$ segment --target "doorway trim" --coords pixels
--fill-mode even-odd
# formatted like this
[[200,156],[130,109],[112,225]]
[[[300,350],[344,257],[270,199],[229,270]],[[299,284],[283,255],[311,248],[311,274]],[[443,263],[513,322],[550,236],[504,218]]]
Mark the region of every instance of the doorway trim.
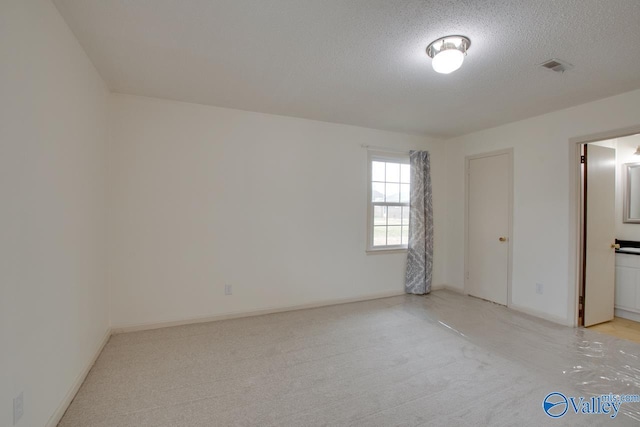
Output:
[[583,275],[583,245],[581,201],[581,165],[580,158],[582,145],[589,143],[625,137],[640,133],[640,125],[628,127],[575,137],[569,139],[569,226],[569,282],[574,284],[569,287],[568,304],[568,313],[572,313],[572,319],[568,319],[571,326],[579,327],[578,311],[580,288]]
[[469,236],[469,192],[470,162],[471,160],[508,154],[508,195],[509,215],[508,234],[509,232],[508,249],[507,272],[507,307],[512,307],[512,270],[513,248],[513,208],[514,204],[513,195],[514,194],[513,187],[513,147],[507,149],[497,150],[473,155],[465,156],[465,172],[464,225],[464,293],[469,296],[468,281],[469,273],[468,269],[469,263],[469,246],[468,242]]

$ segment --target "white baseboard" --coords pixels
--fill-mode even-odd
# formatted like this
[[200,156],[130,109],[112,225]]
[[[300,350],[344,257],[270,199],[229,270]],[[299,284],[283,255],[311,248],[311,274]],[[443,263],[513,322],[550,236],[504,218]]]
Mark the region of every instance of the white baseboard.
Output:
[[462,289],[458,287],[447,284],[439,284],[441,285],[432,286],[432,291],[442,290],[446,290],[457,293],[462,295],[466,295],[466,294],[463,289]]
[[[573,323],[568,322],[566,319],[535,310],[520,306],[512,303],[507,306],[507,308],[535,317],[543,319],[554,323],[559,324],[566,326],[574,327]],[[463,289],[458,287],[445,284],[443,284],[436,287],[432,287],[432,290],[446,290],[457,293],[463,295],[468,295]]]
[[111,336],[111,330],[107,329],[103,338],[93,356],[85,366],[81,373],[77,376],[72,385],[52,416],[50,418],[46,425],[48,427],[56,427],[62,418],[91,369]]
[[305,309],[363,301],[390,297],[404,295],[404,291],[387,291],[356,297],[337,299],[325,300],[318,302],[305,304],[286,306],[271,307],[263,309],[246,311],[224,313],[215,315],[173,320],[135,324],[113,325],[112,329],[113,334],[155,329],[167,327],[232,319],[236,318],[249,317],[277,313]]
[[638,313],[631,311],[619,308],[615,308],[614,312],[616,317],[624,318],[630,320],[637,322],[640,322],[640,313]]
[[545,320],[558,324],[565,326],[574,327],[573,322],[567,320],[567,319],[551,315],[546,313],[516,305],[512,303],[512,304],[507,307],[510,309]]

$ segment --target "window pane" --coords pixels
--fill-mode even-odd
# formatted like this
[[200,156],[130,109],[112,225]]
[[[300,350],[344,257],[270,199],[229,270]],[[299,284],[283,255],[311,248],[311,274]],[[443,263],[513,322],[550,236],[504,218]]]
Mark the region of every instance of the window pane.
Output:
[[386,186],[386,202],[399,202],[400,198],[400,184],[391,184],[387,183]]
[[387,227],[387,245],[400,245],[401,243],[401,226],[391,226]]
[[400,206],[390,206],[386,209],[388,209],[388,225],[401,225],[402,221],[402,207]]
[[410,165],[406,164],[402,164],[401,167],[401,182],[404,183],[410,183]]
[[386,163],[386,181],[389,182],[399,183],[400,181],[400,164],[396,163]]
[[404,203],[409,203],[410,199],[410,185],[408,184],[401,184],[400,187],[401,185],[400,201]]
[[385,184],[383,183],[378,183],[374,182],[373,184],[372,182],[372,201],[375,202],[384,202],[385,200]]
[[407,226],[403,226],[402,229],[402,244],[407,245],[408,243],[408,231],[409,227]]
[[385,162],[373,161],[372,164],[372,181],[377,181],[384,182],[385,180]]
[[382,246],[386,245],[386,226],[375,226],[374,228],[373,241],[373,246]]
[[409,224],[409,220],[410,208],[408,207],[402,207],[402,223],[403,225],[407,225]]
[[387,207],[385,206],[374,206],[374,225],[384,225],[388,224],[386,223],[387,211],[386,213]]

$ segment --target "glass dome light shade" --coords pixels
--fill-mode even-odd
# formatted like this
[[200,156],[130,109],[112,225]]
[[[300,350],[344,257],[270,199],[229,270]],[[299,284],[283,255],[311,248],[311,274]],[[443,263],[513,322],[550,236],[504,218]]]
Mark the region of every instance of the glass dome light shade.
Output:
[[459,50],[455,49],[447,49],[437,53],[432,62],[433,69],[437,72],[443,74],[448,74],[460,68],[464,60],[464,53]]

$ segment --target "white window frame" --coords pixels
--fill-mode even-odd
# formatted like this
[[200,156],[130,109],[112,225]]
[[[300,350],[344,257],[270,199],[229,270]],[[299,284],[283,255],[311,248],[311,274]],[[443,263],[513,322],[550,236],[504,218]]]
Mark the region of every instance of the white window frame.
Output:
[[367,244],[366,253],[373,253],[407,252],[408,244],[377,246],[373,246],[374,222],[374,205],[393,206],[403,206],[410,207],[410,203],[372,202],[372,165],[373,161],[380,161],[404,164],[410,165],[409,153],[377,151],[367,150]]

